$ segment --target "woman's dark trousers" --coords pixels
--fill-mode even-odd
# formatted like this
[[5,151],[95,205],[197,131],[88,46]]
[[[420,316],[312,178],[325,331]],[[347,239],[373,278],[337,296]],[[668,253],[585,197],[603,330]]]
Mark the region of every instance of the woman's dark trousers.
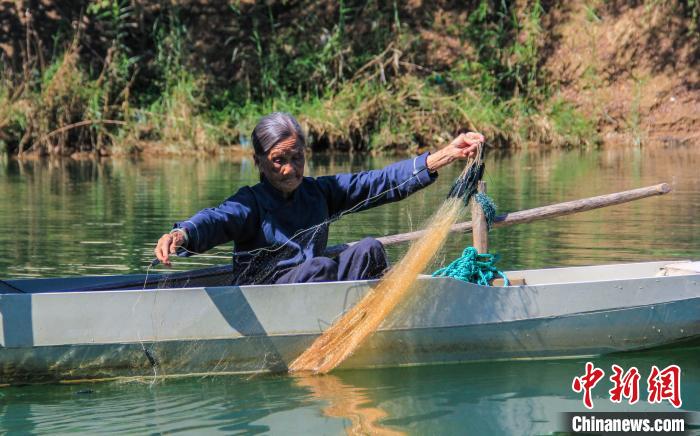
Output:
[[380,277],[388,266],[387,256],[383,246],[380,242],[372,238],[365,238],[342,252],[334,259],[326,257],[317,257],[309,259],[278,277],[275,283],[279,284],[292,283],[343,281],[376,279]]

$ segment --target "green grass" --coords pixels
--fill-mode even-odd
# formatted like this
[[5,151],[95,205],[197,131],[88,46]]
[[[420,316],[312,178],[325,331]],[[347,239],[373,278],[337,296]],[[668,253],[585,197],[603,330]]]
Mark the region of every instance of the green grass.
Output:
[[626,122],[629,133],[632,139],[632,143],[637,146],[640,146],[646,139],[647,134],[643,129],[641,125],[640,107],[641,101],[642,89],[646,80],[641,78],[635,78],[634,93],[633,99],[631,103],[631,107]]
[[[385,151],[443,146],[462,127],[481,131],[496,145],[505,147],[529,144],[577,146],[594,143],[594,122],[584,119],[571,104],[553,97],[541,68],[542,18],[545,11],[538,0],[519,8],[509,3],[480,0],[467,15],[467,26],[448,24],[448,33],[472,48],[474,52],[445,69],[411,68],[423,55],[420,37],[410,30],[411,19],[398,1],[386,5],[340,1],[334,22],[301,21],[285,22],[277,4],[231,5],[231,11],[246,32],[231,43],[230,63],[243,71],[237,80],[226,82],[208,74],[197,66],[196,42],[183,18],[188,12],[179,6],[163,6],[153,23],[147,45],[153,50],[140,52],[128,35],[139,22],[127,0],[100,0],[87,9],[88,16],[111,42],[104,59],[90,63],[75,38],[64,42],[65,52],[58,54],[44,71],[37,59],[24,60],[33,78],[28,79],[0,71],[0,140],[10,152],[17,153],[25,131],[32,137],[23,147],[46,153],[109,149],[124,152],[155,146],[174,152],[212,152],[246,140],[260,116],[275,111],[287,111],[296,115],[307,130],[312,147],[362,151]],[[377,23],[371,30],[350,36],[347,32],[370,15]],[[55,130],[83,120],[96,120],[94,124],[74,128],[46,139]],[[23,95],[11,101],[9,89],[22,83]],[[307,37],[323,23],[326,34],[321,40]],[[435,32],[445,30],[435,23]]]
[[554,130],[563,140],[563,145],[571,145],[575,146],[590,143],[594,143],[599,141],[596,127],[594,121],[585,117],[568,101],[561,99],[555,99],[549,111],[548,116],[552,121]]

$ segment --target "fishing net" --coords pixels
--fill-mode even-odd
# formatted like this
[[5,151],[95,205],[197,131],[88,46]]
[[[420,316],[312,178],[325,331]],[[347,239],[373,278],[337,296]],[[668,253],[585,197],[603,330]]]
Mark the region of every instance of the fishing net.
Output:
[[[193,375],[208,367],[206,374],[238,372],[241,362],[233,358],[241,346],[251,348],[251,360],[244,363],[248,371],[286,371],[287,366],[273,337],[269,336],[259,321],[255,325],[256,315],[251,307],[247,315],[238,307],[235,311],[236,320],[226,319],[242,337],[243,342],[226,339],[216,340],[191,338],[183,341],[175,341],[165,338],[168,333],[161,325],[169,309],[158,300],[167,297],[162,293],[140,293],[132,308],[133,323],[139,323],[138,343],[122,344],[117,359],[124,364],[119,368],[104,369],[99,352],[92,358],[86,357],[82,370],[99,371],[106,378],[135,376],[137,380],[153,383],[168,375],[168,368],[177,368],[177,373]],[[348,337],[353,347],[360,344],[403,297],[417,276],[424,271],[441,247],[451,225],[455,223],[473,191],[468,185],[479,179],[467,170],[451,190],[450,198],[441,206],[428,226],[428,237],[414,243],[400,262],[388,272],[385,279],[367,295],[373,299],[357,305],[356,314],[370,306],[382,306],[375,313],[374,324],[366,324],[356,317],[352,323],[359,329]],[[66,289],[72,291],[95,291],[203,287],[207,289],[230,285],[235,279],[231,264],[165,273],[162,268],[148,267],[145,275],[137,275],[115,282],[107,282]],[[271,265],[289,256],[291,243],[302,244],[322,237],[327,239],[329,225],[344,216],[365,207],[385,193],[366,200],[362,205],[311,228],[302,230],[290,238],[290,243],[237,255],[236,261],[243,266],[253,283],[263,283],[267,281]],[[229,253],[215,250],[213,254],[197,253],[177,266],[206,264],[209,259],[231,258]],[[335,365],[353,351],[346,348],[344,352],[328,353],[334,358],[325,365]],[[347,244],[329,248],[330,256],[348,246]],[[343,339],[327,342],[327,347],[336,347]],[[232,295],[241,291],[227,286],[225,291]],[[144,322],[144,310],[150,314],[150,322]],[[481,161],[481,152],[478,157],[468,168]],[[477,167],[480,178],[484,167]],[[246,302],[242,293],[239,302]],[[191,373],[186,372],[188,367],[194,368]],[[212,294],[211,298],[224,298]],[[222,310],[221,315],[226,317],[226,311]],[[387,286],[390,282],[399,286]],[[249,323],[241,327],[244,321]]]
[[429,221],[425,233],[411,245],[407,253],[380,281],[370,292],[321,335],[308,349],[292,362],[289,368],[291,372],[308,371],[316,373],[327,373],[335,368],[354,352],[357,348],[386,318],[409,293],[419,274],[423,272],[445,241],[451,229],[476,191],[484,170],[483,157],[483,147],[479,147],[476,157],[469,161],[464,171],[454,184],[445,201]]

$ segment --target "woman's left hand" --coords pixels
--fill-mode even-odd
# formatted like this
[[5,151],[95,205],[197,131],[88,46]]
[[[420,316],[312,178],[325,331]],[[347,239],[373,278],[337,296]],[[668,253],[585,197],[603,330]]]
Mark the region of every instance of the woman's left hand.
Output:
[[426,163],[430,172],[435,172],[440,168],[457,160],[464,160],[471,157],[474,157],[478,149],[479,145],[484,143],[485,139],[482,134],[475,132],[469,132],[465,134],[461,134],[453,140],[450,144],[438,151],[429,155]]

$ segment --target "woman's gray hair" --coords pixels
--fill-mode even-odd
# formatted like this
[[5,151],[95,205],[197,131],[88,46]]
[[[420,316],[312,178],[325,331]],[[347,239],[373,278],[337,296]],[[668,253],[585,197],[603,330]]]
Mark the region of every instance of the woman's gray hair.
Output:
[[279,142],[292,136],[297,137],[297,144],[305,147],[305,138],[302,129],[298,122],[291,114],[283,112],[275,112],[261,118],[255,127],[252,134],[252,141],[255,154],[260,155],[265,155],[275,145]]

